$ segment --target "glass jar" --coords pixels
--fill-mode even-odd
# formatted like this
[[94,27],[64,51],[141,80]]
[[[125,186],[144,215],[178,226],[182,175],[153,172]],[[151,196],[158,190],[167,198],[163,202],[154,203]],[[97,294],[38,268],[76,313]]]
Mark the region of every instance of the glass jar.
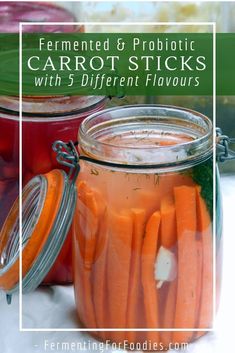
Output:
[[[176,107],[151,105],[136,105],[104,110],[87,117],[82,123],[79,130],[79,155],[72,141],[67,144],[57,140],[52,146],[57,155],[57,161],[71,168],[68,176],[63,170],[55,169],[46,174],[37,176],[30,180],[24,188],[22,198],[22,241],[19,240],[19,202],[15,202],[0,233],[0,288],[6,292],[8,302],[19,287],[19,242],[22,248],[22,293],[32,291],[41,283],[55,261],[66,239],[70,225],[73,220],[73,253],[75,298],[79,320],[88,328],[93,328],[98,338],[122,343],[126,340],[137,346],[143,343],[148,351],[157,346],[162,350],[171,343],[189,342],[203,335],[213,324],[213,308],[218,306],[221,279],[222,243],[222,216],[218,175],[216,169],[216,213],[213,213],[213,144],[212,123],[207,117],[194,111]],[[235,153],[228,149],[229,139],[217,130],[218,161],[235,158]],[[213,263],[216,268],[216,283],[213,283]],[[216,285],[216,297],[211,293]],[[161,328],[169,331],[151,331]]]
[[[19,102],[17,97],[6,97],[0,96],[0,192],[0,201],[1,205],[0,220],[0,229],[9,210],[18,193],[18,176],[19,172],[18,159],[19,130],[18,129]],[[84,32],[83,26],[35,25],[30,25],[31,22],[72,22],[76,21],[75,15],[62,7],[51,3],[33,2],[10,2],[2,1],[0,4],[0,15],[1,19],[0,28],[0,32],[5,33],[19,33],[19,22],[27,22],[30,24],[23,28],[23,31],[28,32]],[[44,98],[25,98],[23,110],[27,115],[38,113],[46,115],[48,113],[53,115],[54,110],[58,114],[70,114],[72,110],[76,110],[77,108],[72,101],[69,97],[62,97],[60,100],[52,97]],[[43,162],[42,170],[47,169],[51,158],[45,155],[46,159]],[[33,173],[30,173],[23,179],[27,181]],[[80,105],[81,98],[76,99]],[[34,130],[31,135],[36,135]],[[64,126],[63,130],[67,129]],[[42,123],[40,126],[44,127]],[[30,139],[33,140],[34,136]]]
[[[19,22],[64,22],[76,22],[76,17],[73,13],[62,7],[58,5],[51,3],[42,2],[14,1],[0,1],[0,18],[1,16],[0,31],[2,33],[19,33]],[[22,28],[24,32],[68,32],[81,31],[81,26],[73,25],[68,26],[54,25],[28,25]]]
[[[79,134],[80,171],[76,182],[77,192],[77,200],[73,222],[73,247],[75,296],[79,319],[85,327],[104,329],[94,334],[100,339],[122,343],[126,340],[135,345],[148,342],[147,350],[151,350],[152,344],[168,347],[170,343],[190,342],[206,333],[195,329],[211,329],[213,322],[213,245],[216,237],[217,294],[219,294],[221,251],[221,211],[219,189],[217,193],[217,227],[213,236],[213,134],[211,121],[203,115],[194,111],[176,107],[149,105],[136,105],[110,109],[94,114],[83,121],[80,127]],[[143,332],[133,331],[105,331],[105,329],[151,329]],[[194,331],[150,331],[158,328],[169,329],[194,329]]]
[[[95,33],[102,32],[107,32],[107,26],[101,26],[94,22],[123,22],[122,26],[113,24],[109,25],[109,32],[133,32],[142,33],[146,32],[153,33],[158,31],[171,33],[174,32],[206,32],[211,27],[201,24],[204,22],[216,22],[217,32],[225,32],[233,22],[233,14],[232,16],[234,9],[231,3],[230,8],[226,4],[215,2],[171,1],[165,3],[164,1],[146,1],[144,8],[140,2],[135,2],[134,6],[131,2],[104,2],[90,1],[88,2],[81,2],[81,7],[79,7],[79,11],[82,15],[83,20],[89,24],[86,24],[86,31]],[[166,22],[170,24],[161,26],[155,25],[147,26],[143,24],[149,22]],[[134,26],[128,25],[130,18],[135,22],[140,22]],[[183,22],[189,22],[189,25],[179,25]],[[173,25],[178,21],[178,25]]]
[[[44,98],[40,97],[31,98],[24,96],[23,109],[23,182],[24,185],[35,175],[49,171],[57,166],[55,159],[51,151],[51,145],[54,138],[58,139],[66,137],[72,139],[76,136],[75,132],[79,125],[82,119],[91,113],[103,107],[102,99],[94,97],[76,97],[72,98],[68,97],[59,97],[61,98],[49,97]],[[18,197],[19,156],[18,146],[19,144],[19,131],[18,118],[19,104],[18,97],[6,97],[0,96],[0,203],[1,207],[0,216],[0,230],[9,211],[14,201]],[[0,28],[0,32],[7,33],[19,33],[19,22],[28,22],[27,26],[22,27],[23,32],[84,32],[83,26],[73,24],[65,26],[57,24],[50,25],[46,24],[37,25],[33,25],[33,22],[76,22],[76,17],[73,13],[62,7],[53,3],[37,2],[6,2],[0,2],[0,15],[1,19]],[[51,272],[45,280],[46,283],[67,283],[72,281],[71,250],[71,237],[69,236]]]
[[[23,102],[22,143],[22,175],[23,187],[30,179],[39,174],[44,174],[58,167],[55,154],[52,149],[52,145],[55,140],[70,140],[75,141],[77,137],[77,131],[82,120],[89,115],[104,108],[106,98],[93,96],[87,97],[77,96],[75,97],[41,97],[25,98]],[[18,97],[2,97],[0,99],[0,202],[1,206],[0,217],[0,230],[18,194],[19,160],[19,128]],[[69,235],[57,260],[51,271],[45,279],[44,283],[68,283],[72,281],[71,239],[71,235]]]

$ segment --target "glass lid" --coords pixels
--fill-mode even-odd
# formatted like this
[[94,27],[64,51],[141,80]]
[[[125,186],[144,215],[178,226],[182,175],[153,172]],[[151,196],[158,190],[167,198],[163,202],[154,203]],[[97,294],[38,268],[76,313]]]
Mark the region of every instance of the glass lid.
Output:
[[[22,289],[23,293],[29,292],[37,288],[50,270],[58,255],[66,238],[72,219],[75,206],[76,196],[74,184],[70,182],[66,173],[60,170],[53,170],[47,174],[34,177],[24,188],[22,194],[22,263]],[[9,213],[0,233],[0,289],[3,289],[7,294],[9,299],[12,294],[18,291],[19,285],[20,243],[19,210],[19,199],[17,199]]]

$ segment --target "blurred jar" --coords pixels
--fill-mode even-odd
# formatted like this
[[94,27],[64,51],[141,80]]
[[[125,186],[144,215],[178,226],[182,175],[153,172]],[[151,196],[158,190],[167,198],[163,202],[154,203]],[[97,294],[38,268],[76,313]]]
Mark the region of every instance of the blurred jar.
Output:
[[[82,120],[88,115],[104,107],[104,97],[65,97],[23,97],[22,153],[23,152],[22,170],[23,186],[35,175],[48,172],[58,166],[52,151],[52,143],[57,139],[75,140],[78,128]],[[19,102],[18,97],[6,97],[0,96],[0,203],[1,207],[0,216],[0,230],[18,194],[19,174]],[[66,9],[53,3],[33,2],[15,2],[0,2],[0,15],[1,19],[0,32],[19,32],[19,22],[25,22],[29,24],[23,27],[23,32],[83,32],[83,26],[71,25],[66,26],[60,25],[31,25],[30,22],[76,22],[76,16]],[[52,270],[44,282],[51,283],[67,283],[72,281],[71,248],[71,238],[69,235],[64,246]]]
[[[86,25],[86,32],[135,32],[139,33],[150,32],[170,32],[205,32],[212,31],[212,26],[197,25],[185,26],[165,26],[149,25],[151,26],[141,25],[129,26],[125,23],[132,21],[138,22],[216,22],[216,26],[217,32],[226,32],[233,29],[233,17],[234,5],[229,3],[200,1],[194,2],[190,1],[164,2],[145,1],[144,5],[140,2],[123,2],[119,3],[115,2],[99,2],[89,1],[81,4],[79,10],[84,21],[91,21],[95,23],[91,25]],[[123,99],[117,101],[113,100],[109,102],[109,106],[128,104],[148,103],[167,104],[188,107],[199,111],[212,118],[211,101],[211,97],[161,97],[153,96],[149,97],[139,96],[127,96]],[[228,117],[228,119],[218,116],[218,123],[225,132],[232,124],[232,118]],[[115,25],[104,26],[96,25],[95,22],[107,22],[123,22],[123,25]],[[227,111],[223,101],[233,101],[230,99],[218,98],[219,104],[219,110]],[[222,170],[235,170],[233,163],[222,166]],[[233,111],[228,106],[228,111]]]
[[[24,185],[36,175],[46,173],[58,167],[55,155],[52,150],[52,145],[55,140],[76,141],[78,128],[83,119],[89,115],[103,108],[105,104],[105,97],[78,97],[74,97],[42,98],[37,97],[24,99],[23,106],[22,139],[22,179]],[[1,187],[0,192],[0,202],[1,206],[0,221],[0,226],[2,225],[12,205],[18,194],[19,154],[19,126],[18,99],[11,97],[0,97],[0,183]],[[52,270],[45,280],[46,283],[67,283],[72,281],[71,242],[71,238],[69,234],[66,242]]]
[[19,30],[19,22],[25,22],[29,24],[23,27],[23,32],[68,32],[81,31],[81,27],[74,25],[69,26],[53,25],[30,25],[31,22],[75,22],[77,19],[73,12],[70,12],[66,9],[54,4],[53,2],[49,3],[45,2],[28,2],[14,1],[10,2],[0,1],[0,15],[1,19],[0,28],[0,32],[5,33],[17,33]]
[[141,25],[129,26],[125,23],[130,22],[211,22],[216,21],[218,32],[226,31],[228,18],[227,13],[226,4],[215,2],[208,2],[200,1],[196,2],[190,1],[185,2],[181,1],[173,2],[160,2],[146,1],[144,4],[140,2],[98,2],[90,1],[88,2],[82,2],[79,10],[82,14],[83,21],[92,22],[123,22],[123,25],[118,25],[101,26],[93,24],[86,26],[86,32],[106,32],[107,30],[111,32],[140,32],[138,33],[149,32],[207,32],[210,27],[201,25],[179,26],[167,25],[169,26],[152,25],[151,26]]

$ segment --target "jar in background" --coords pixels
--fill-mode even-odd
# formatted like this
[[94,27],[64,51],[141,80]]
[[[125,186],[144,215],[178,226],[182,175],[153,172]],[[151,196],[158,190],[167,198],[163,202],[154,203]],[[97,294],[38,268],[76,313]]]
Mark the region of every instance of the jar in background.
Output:
[[[18,194],[18,176],[19,172],[18,159],[18,155],[19,131],[17,125],[19,106],[19,102],[17,97],[5,97],[1,96],[0,99],[0,189],[0,203],[1,207],[0,218],[0,230],[9,208]],[[33,2],[24,2],[14,1],[10,2],[2,1],[0,4],[0,15],[1,19],[0,28],[0,32],[5,33],[19,33],[19,22],[27,22],[30,24],[23,28],[23,31],[28,32],[83,32],[84,28],[81,26],[35,25],[30,25],[31,22],[72,22],[76,21],[74,14],[59,6],[51,3]],[[67,97],[62,98],[60,102],[49,97],[48,99],[35,99],[35,106],[33,109],[33,99],[25,98],[26,113],[34,112],[38,113],[42,112],[46,113],[49,108],[49,114],[58,109],[57,104],[59,104],[60,109],[67,109],[62,107],[62,104],[69,105]],[[70,110],[77,109],[73,105]],[[46,162],[48,165],[48,157]]]
[[[24,97],[23,102],[23,177],[23,186],[35,175],[47,172],[56,167],[56,161],[50,149],[54,138],[60,139],[65,137],[71,139],[75,138],[77,129],[82,119],[97,109],[103,107],[102,98],[85,97],[44,97],[36,97],[32,98]],[[6,97],[0,96],[0,203],[1,207],[0,216],[0,231],[10,209],[18,195],[19,171],[19,127],[18,120],[19,102],[17,97]],[[83,32],[85,27],[78,25],[64,25],[56,24],[50,25],[46,24],[34,25],[33,22],[76,22],[76,15],[59,5],[43,2],[22,2],[18,1],[6,2],[2,1],[0,5],[0,32],[7,33],[19,33],[19,22],[26,22],[27,26],[22,27],[23,32],[41,32],[45,33],[56,32]],[[57,262],[46,279],[46,283],[67,283],[72,281],[71,262],[71,237],[68,236]]]
[[[73,13],[62,7],[58,5],[52,3],[42,2],[14,1],[1,1],[0,6],[0,18],[1,16],[0,31],[2,33],[19,33],[19,22],[28,22],[27,26],[23,26],[23,32],[72,32],[83,31],[81,26],[74,25],[70,25],[64,26],[56,24],[57,25],[33,25],[33,22],[76,22],[76,17]],[[31,21],[32,25],[29,25]]]
[[[126,340],[133,344],[148,342],[147,350],[151,350],[152,344],[163,344],[166,349],[170,343],[190,342],[206,333],[195,329],[210,329],[213,324],[213,212],[213,169],[212,154],[213,142],[212,123],[207,117],[194,111],[170,106],[138,105],[104,110],[85,119],[80,126],[79,135],[80,170],[76,184],[77,188],[77,201],[73,223],[74,287],[78,315],[84,327],[105,329],[94,334],[100,339],[122,343]],[[218,204],[220,197],[218,188],[216,240],[217,280],[217,294],[219,294],[221,251],[221,208]],[[151,329],[147,332],[128,331],[122,332],[106,332],[105,328],[136,329]],[[159,328],[170,329],[194,329],[195,331],[177,331],[159,332],[150,330]]]
[[[104,2],[91,1],[87,2],[81,2],[79,9],[84,22],[89,22],[86,26],[86,31],[97,33],[107,31],[107,26],[96,24],[96,22],[122,22],[122,25],[118,25],[112,24],[108,26],[110,32],[133,32],[142,33],[146,32],[153,33],[162,32],[175,33],[179,32],[194,33],[203,33],[211,30],[211,26],[201,23],[216,22],[217,32],[226,32],[233,22],[233,16],[229,15],[234,12],[232,10],[226,3],[211,2],[175,1],[162,2],[156,1],[146,1],[143,7],[141,2],[132,3],[130,2]],[[138,24],[133,25],[129,25],[130,18]],[[157,22],[165,22],[169,25],[157,25]],[[180,25],[185,22],[191,23],[188,25]],[[147,26],[142,23],[153,23]],[[176,21],[179,25],[175,25]]]
[[[104,108],[105,102],[105,98],[92,96],[88,97],[77,96],[75,97],[40,97],[24,98],[23,105],[22,138],[22,180],[24,185],[36,175],[46,173],[58,167],[56,156],[53,152],[52,145],[55,140],[77,141],[77,132],[80,124],[85,117]],[[0,230],[18,194],[19,158],[19,119],[18,106],[19,102],[17,97],[0,97],[0,198],[1,209],[0,216]],[[69,234],[59,256],[51,271],[43,283],[68,283],[72,281],[71,239]]]

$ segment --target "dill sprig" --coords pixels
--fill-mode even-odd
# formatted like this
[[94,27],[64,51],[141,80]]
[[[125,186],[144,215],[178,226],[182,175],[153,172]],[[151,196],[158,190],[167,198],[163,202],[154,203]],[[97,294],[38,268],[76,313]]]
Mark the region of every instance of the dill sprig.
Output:
[[206,204],[211,217],[212,219],[213,215],[213,161],[211,158],[201,164],[198,165],[193,167],[190,171],[190,175],[195,183],[201,186],[201,195],[205,201]]

